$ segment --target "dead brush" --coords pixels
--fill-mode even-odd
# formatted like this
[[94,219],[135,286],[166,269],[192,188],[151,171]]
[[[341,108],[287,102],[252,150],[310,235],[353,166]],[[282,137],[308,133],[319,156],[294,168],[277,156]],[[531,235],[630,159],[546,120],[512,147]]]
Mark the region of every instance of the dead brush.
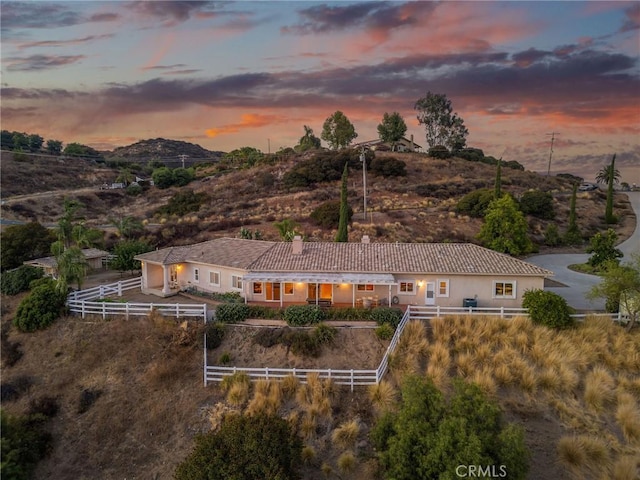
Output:
[[616,420],[622,431],[624,438],[629,444],[640,445],[640,410],[633,396],[629,394],[622,394],[618,396],[618,404],[615,415]]
[[584,401],[588,409],[595,413],[600,413],[608,406],[612,403],[615,397],[615,381],[608,371],[603,366],[596,366],[593,370],[587,373],[584,382]]
[[430,379],[433,383],[440,391],[444,392],[448,392],[451,386],[451,378],[449,374],[449,368],[444,368],[443,366],[435,364],[428,364],[426,372],[426,378]]
[[481,343],[476,345],[472,353],[475,362],[478,367],[482,367],[489,366],[493,355],[493,351],[492,346],[488,343]]
[[385,412],[393,409],[397,400],[397,389],[389,382],[385,380],[381,380],[380,383],[371,385],[367,389],[368,396],[374,408],[378,412]]
[[487,395],[492,397],[496,395],[497,391],[497,387],[496,383],[493,378],[492,373],[487,369],[482,369],[474,372],[470,379],[471,382],[479,386],[482,391]]
[[451,364],[451,356],[450,351],[447,345],[441,342],[437,342],[429,345],[429,356],[428,358],[429,364],[437,365],[445,369],[449,368]]
[[316,457],[317,456],[316,451],[313,446],[309,445],[305,445],[302,450],[301,453],[301,458],[302,462],[306,465],[310,465],[311,464],[315,461]]
[[283,394],[287,399],[292,398],[295,394],[297,390],[300,383],[297,377],[292,374],[290,374],[283,378],[281,385]]
[[345,449],[354,448],[357,439],[360,432],[360,425],[358,419],[354,419],[349,421],[344,422],[332,432],[331,437],[332,443],[339,448]]
[[300,432],[303,438],[308,440],[313,438],[316,436],[317,422],[316,418],[309,414],[305,414],[301,422],[300,427]]
[[342,473],[347,474],[352,473],[355,469],[357,461],[355,456],[352,451],[346,451],[339,456],[337,460],[337,464],[338,468]]
[[609,450],[606,444],[600,439],[595,437],[584,435],[578,436],[565,436],[560,438],[557,447],[558,457],[560,462],[574,478],[582,479],[590,475],[597,477],[607,472],[611,462]]
[[637,480],[640,469],[640,454],[636,455],[622,455],[615,460],[612,470],[612,480]]
[[533,334],[534,326],[532,322],[529,317],[522,316],[518,316],[508,321],[507,331],[514,336],[520,333],[524,333],[529,337]]
[[249,393],[249,385],[245,383],[233,383],[228,390],[226,398],[229,404],[235,406],[241,406],[247,401]]
[[468,353],[459,353],[455,359],[455,363],[457,367],[457,371],[458,375],[465,378],[471,376],[475,369],[474,361],[472,355]]
[[548,367],[541,367],[537,377],[537,383],[540,388],[549,393],[554,394],[559,394],[562,389],[561,379],[557,372],[554,368]]
[[424,354],[427,350],[429,345],[426,334],[426,329],[423,321],[418,320],[414,320],[407,323],[400,337],[397,348],[399,352],[406,352],[406,354],[413,354],[419,356]]
[[433,340],[437,342],[440,342],[446,345],[450,342],[451,338],[451,327],[448,322],[446,317],[440,317],[429,320],[429,323]]

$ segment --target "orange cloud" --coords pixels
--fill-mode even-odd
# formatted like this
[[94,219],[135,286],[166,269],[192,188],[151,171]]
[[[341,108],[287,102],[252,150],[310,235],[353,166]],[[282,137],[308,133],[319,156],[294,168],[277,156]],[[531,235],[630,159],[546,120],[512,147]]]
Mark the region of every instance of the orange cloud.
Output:
[[205,133],[207,137],[211,138],[226,134],[237,133],[246,128],[257,128],[276,123],[281,123],[285,120],[284,117],[273,115],[249,114],[243,114],[239,123],[230,124],[219,127],[211,128],[206,130]]

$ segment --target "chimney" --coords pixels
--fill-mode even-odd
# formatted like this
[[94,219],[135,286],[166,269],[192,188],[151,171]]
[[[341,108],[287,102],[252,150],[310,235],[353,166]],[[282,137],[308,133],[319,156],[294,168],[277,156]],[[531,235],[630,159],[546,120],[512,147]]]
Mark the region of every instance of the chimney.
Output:
[[299,235],[295,235],[292,241],[292,254],[294,255],[298,255],[302,254],[303,246],[302,237]]
[[411,150],[409,151],[414,152],[415,150],[414,141],[414,137],[412,133],[411,135],[410,138],[410,146]]
[[367,235],[363,235],[361,241],[361,243],[365,244],[369,244],[370,242],[370,237]]

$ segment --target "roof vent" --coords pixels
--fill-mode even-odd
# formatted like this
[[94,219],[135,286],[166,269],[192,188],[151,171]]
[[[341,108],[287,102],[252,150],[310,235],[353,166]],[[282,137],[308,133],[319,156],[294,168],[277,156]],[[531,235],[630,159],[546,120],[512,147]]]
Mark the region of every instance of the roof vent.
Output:
[[295,235],[292,241],[292,254],[294,255],[298,255],[302,254],[303,246],[302,237],[299,235]]
[[369,244],[370,242],[370,237],[367,235],[363,235],[361,241],[361,243],[365,244]]

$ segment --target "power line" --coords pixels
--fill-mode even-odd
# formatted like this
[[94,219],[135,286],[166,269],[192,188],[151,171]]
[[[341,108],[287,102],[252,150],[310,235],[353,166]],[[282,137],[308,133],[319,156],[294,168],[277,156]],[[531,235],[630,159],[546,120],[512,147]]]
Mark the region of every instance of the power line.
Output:
[[548,166],[547,176],[550,176],[551,160],[552,160],[553,148],[555,137],[555,135],[559,135],[559,133],[557,132],[546,133],[547,136],[551,135],[551,141],[549,157]]

